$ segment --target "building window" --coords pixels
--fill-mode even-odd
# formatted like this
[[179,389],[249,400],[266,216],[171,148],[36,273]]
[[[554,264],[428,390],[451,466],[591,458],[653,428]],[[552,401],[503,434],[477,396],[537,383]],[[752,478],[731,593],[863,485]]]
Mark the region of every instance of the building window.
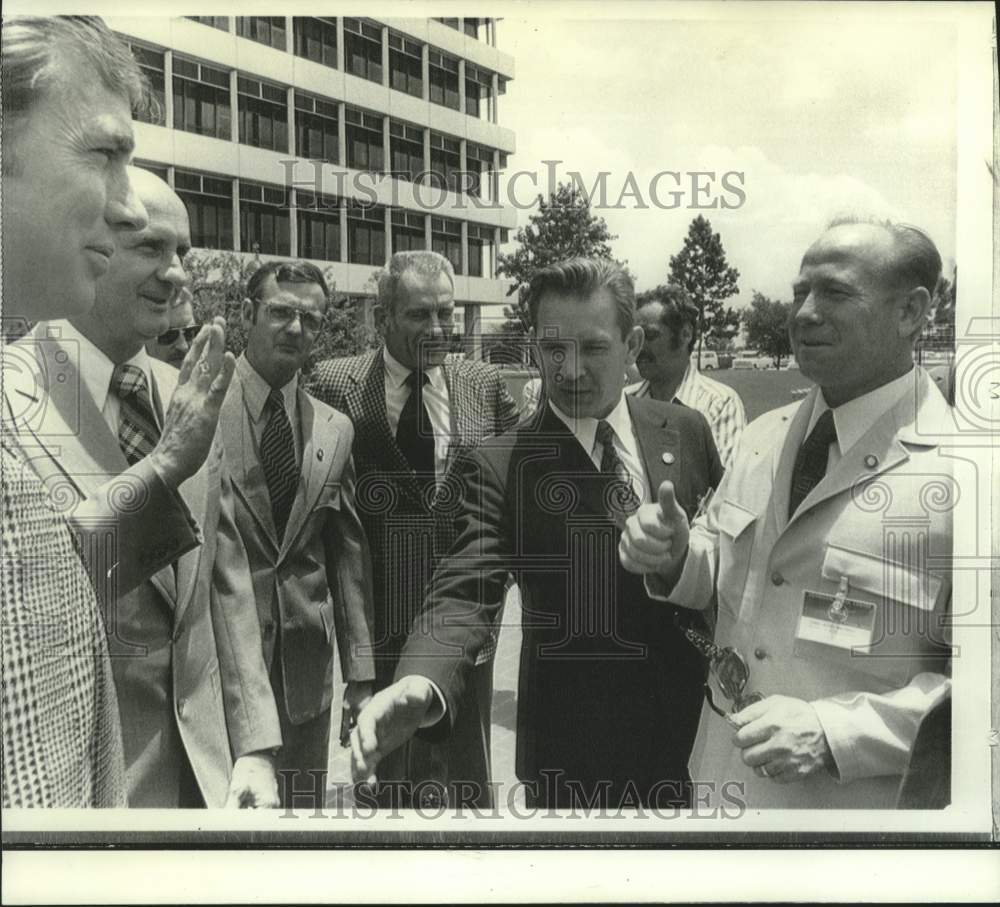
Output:
[[413,181],[425,170],[423,155],[423,132],[421,128],[412,126],[396,120],[390,120],[390,146],[392,169],[393,175]]
[[127,41],[128,45],[141,70],[148,80],[151,89],[152,101],[149,109],[134,111],[135,120],[158,125],[163,125],[165,121],[165,76],[164,53],[131,41]]
[[478,39],[479,35],[479,30],[480,20],[477,18],[464,18],[463,23],[463,30],[466,35]]
[[138,168],[150,172],[166,182],[168,181],[168,170],[167,166],[137,160],[133,160],[133,165]]
[[483,100],[488,98],[491,88],[492,80],[490,72],[466,63],[465,80],[466,97],[465,102],[466,114],[478,118],[483,114]]
[[438,21],[447,26],[460,31],[460,18],[450,18],[434,17],[436,21]]
[[295,91],[295,118],[296,152],[298,157],[334,163],[338,163],[338,108],[336,104]]
[[345,42],[345,70],[356,76],[381,84],[382,80],[382,54],[381,27],[355,18],[344,18]]
[[337,198],[324,195],[314,195],[298,189],[296,193],[297,202],[298,256],[306,258],[328,261],[341,261],[340,207],[341,203]]
[[494,240],[494,233],[492,227],[468,224],[468,276],[493,278]]
[[426,249],[426,241],[423,214],[407,212],[397,208],[391,212],[392,232],[392,249],[394,253],[404,251],[422,251]]
[[432,217],[432,250],[448,258],[452,264],[456,274],[462,274],[462,252],[461,225],[459,221],[445,218]]
[[189,16],[184,18],[215,28],[222,31],[229,32],[229,16]]
[[337,68],[337,35],[336,18],[293,17],[294,54],[332,68]]
[[239,113],[239,141],[243,144],[284,152],[288,152],[288,137],[287,94],[286,89],[239,75],[237,82]]
[[422,98],[423,90],[421,45],[393,32],[389,33],[390,78],[390,87],[418,98]]
[[495,201],[496,195],[494,181],[493,158],[493,152],[490,148],[471,142],[467,142],[466,149],[466,172],[464,176],[464,186],[466,193],[489,202]]
[[242,251],[265,254],[290,255],[290,225],[287,201],[287,191],[284,187],[270,186],[242,180],[239,188],[241,245]]
[[459,110],[459,61],[455,58],[436,50],[429,50],[429,66],[430,100],[437,104]]
[[432,131],[430,136],[431,156],[431,185],[440,188],[445,188],[456,193],[462,191],[462,178],[460,148],[460,141]]
[[177,194],[183,201],[188,213],[193,246],[210,249],[233,250],[232,180],[225,178],[212,177],[194,172],[176,169],[174,187]]
[[384,208],[377,206],[366,206],[355,203],[348,206],[348,262],[356,264],[382,266],[385,262],[385,229]]
[[285,17],[281,16],[273,17],[236,17],[237,26],[236,30],[238,35],[282,51],[287,50],[285,22]]
[[355,169],[380,172],[384,169],[384,151],[382,117],[372,114],[365,113],[355,108],[345,107],[347,154],[347,165]]
[[185,59],[175,54],[173,60],[174,129],[186,131],[231,141],[231,110],[229,84],[229,75],[226,71]]

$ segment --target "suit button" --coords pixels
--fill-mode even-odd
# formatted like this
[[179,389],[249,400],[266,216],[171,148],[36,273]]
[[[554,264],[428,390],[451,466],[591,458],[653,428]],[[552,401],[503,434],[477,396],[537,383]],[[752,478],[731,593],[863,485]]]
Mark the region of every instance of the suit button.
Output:
[[754,650],[754,657],[758,660],[764,660],[767,656],[768,653],[763,648],[759,647]]
[[295,618],[290,618],[284,622],[284,629],[290,631],[298,629],[298,622]]
[[778,571],[772,572],[771,579],[772,583],[776,586],[781,586],[785,581],[784,576]]

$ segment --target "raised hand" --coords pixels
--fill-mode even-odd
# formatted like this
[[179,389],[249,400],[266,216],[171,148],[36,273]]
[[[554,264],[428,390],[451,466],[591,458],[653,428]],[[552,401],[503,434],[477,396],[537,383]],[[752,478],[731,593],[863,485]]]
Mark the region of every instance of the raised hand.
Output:
[[215,435],[220,409],[234,372],[235,360],[233,354],[225,351],[225,321],[217,316],[212,322],[204,324],[192,345],[181,367],[178,383],[165,416],[161,437],[149,457],[151,464],[168,487],[175,488],[199,469],[205,460]]
[[619,554],[622,565],[628,571],[639,574],[658,574],[666,578],[678,574],[687,550],[689,535],[689,523],[685,513],[676,500],[673,483],[668,480],[661,483],[657,493],[657,502],[641,506],[626,522],[619,545]]

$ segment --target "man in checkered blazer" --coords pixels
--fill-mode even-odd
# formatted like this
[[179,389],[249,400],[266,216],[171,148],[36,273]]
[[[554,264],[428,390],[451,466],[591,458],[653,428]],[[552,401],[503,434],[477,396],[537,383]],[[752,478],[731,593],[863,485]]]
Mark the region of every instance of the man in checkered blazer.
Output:
[[[486,437],[502,433],[517,423],[517,408],[498,370],[491,365],[446,357],[452,329],[455,277],[449,260],[433,252],[395,253],[379,283],[377,317],[385,344],[373,353],[319,363],[310,390],[315,396],[349,416],[355,427],[353,453],[357,474],[357,507],[372,549],[375,583],[374,637],[377,691],[390,684],[401,647],[420,611],[436,555],[450,548],[459,501],[449,474],[456,457],[478,445]],[[418,740],[380,765],[380,780],[440,780],[454,795],[467,800],[472,789],[477,805],[488,804],[490,718],[495,632],[478,656],[474,682],[470,684],[459,725],[447,743],[431,745]],[[462,794],[460,781],[472,785]]]

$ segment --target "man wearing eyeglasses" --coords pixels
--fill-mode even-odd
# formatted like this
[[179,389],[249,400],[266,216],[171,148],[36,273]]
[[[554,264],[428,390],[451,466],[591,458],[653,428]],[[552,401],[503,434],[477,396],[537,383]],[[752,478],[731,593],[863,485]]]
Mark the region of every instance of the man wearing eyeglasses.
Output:
[[691,775],[717,785],[738,784],[748,808],[892,808],[922,719],[951,691],[948,631],[950,625],[952,518],[959,487],[975,487],[976,474],[956,475],[963,462],[941,455],[941,433],[951,423],[947,404],[927,374],[913,363],[913,346],[925,325],[942,260],[929,236],[915,228],[882,220],[836,220],[805,254],[795,286],[789,327],[793,350],[803,374],[818,384],[802,402],[764,414],[748,427],[708,512],[690,526],[664,489],[660,502],[644,506],[628,521],[619,552],[627,569],[645,575],[653,595],[692,609],[705,609],[718,597],[718,627],[710,658],[714,694],[703,709]]
[[192,304],[193,297],[188,287],[181,287],[173,301],[170,313],[169,328],[154,339],[146,343],[146,349],[150,356],[179,368],[201,327],[195,321]]
[[371,576],[367,543],[354,506],[353,427],[346,416],[305,393],[298,376],[322,330],[330,293],[322,273],[309,262],[270,262],[251,275],[241,312],[248,345],[236,364],[235,376],[220,415],[220,426],[237,497],[236,520],[250,560],[264,655],[278,708],[283,744],[278,763],[282,805],[323,807],[328,763],[335,644],[346,689],[343,697],[346,722],[369,699],[374,672],[369,627]]

